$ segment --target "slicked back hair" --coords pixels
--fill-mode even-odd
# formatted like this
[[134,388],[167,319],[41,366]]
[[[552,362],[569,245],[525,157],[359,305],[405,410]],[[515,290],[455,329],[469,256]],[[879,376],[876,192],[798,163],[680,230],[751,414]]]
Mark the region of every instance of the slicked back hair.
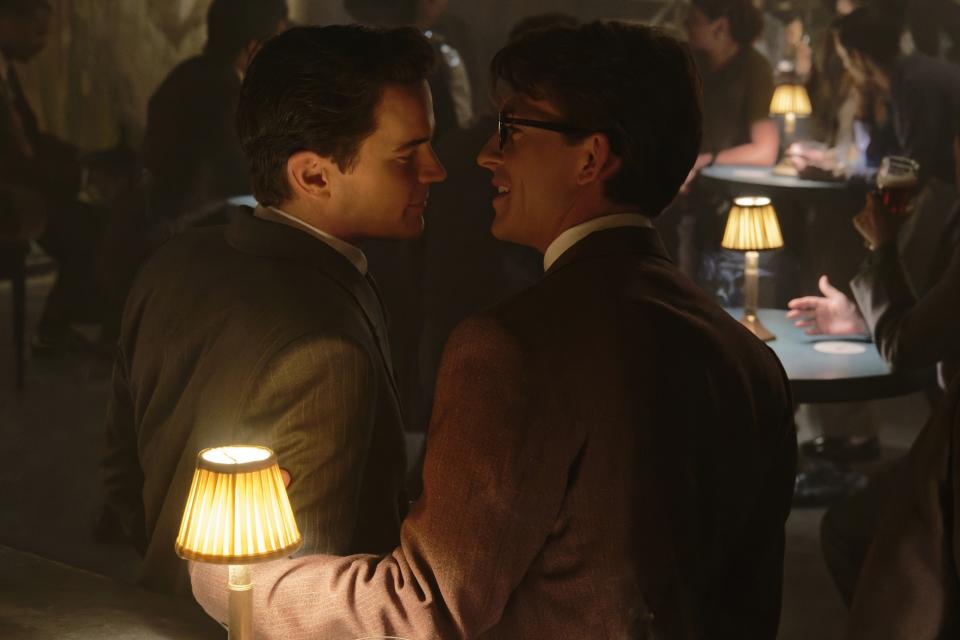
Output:
[[[606,133],[613,152],[623,160],[619,172],[604,183],[608,200],[633,207],[650,216],[657,216],[675,197],[697,158],[702,138],[700,78],[687,46],[657,28],[614,22],[595,22],[575,27],[561,26],[534,31],[509,44],[494,57],[491,68],[495,94],[504,89],[535,99],[547,99],[560,111],[564,120],[584,130]],[[567,135],[571,144],[583,139],[583,135]]]
[[361,144],[377,127],[377,110],[383,90],[390,85],[412,85],[426,80],[435,65],[433,49],[425,37],[413,28],[382,30],[353,25],[293,28],[268,41],[254,58],[246,73],[238,106],[238,132],[242,148],[249,161],[254,195],[264,205],[276,206],[290,197],[291,191],[286,175],[286,164],[291,155],[306,150],[331,159],[345,172],[353,168]]

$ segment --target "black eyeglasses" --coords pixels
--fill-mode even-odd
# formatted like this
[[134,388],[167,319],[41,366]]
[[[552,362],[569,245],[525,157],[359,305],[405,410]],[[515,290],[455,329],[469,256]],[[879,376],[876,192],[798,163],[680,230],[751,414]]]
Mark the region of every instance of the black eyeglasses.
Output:
[[549,121],[515,118],[507,115],[503,112],[498,113],[498,129],[499,149],[502,151],[509,139],[510,130],[509,125],[525,126],[535,128],[569,134],[574,134],[587,135],[594,132],[568,123]]

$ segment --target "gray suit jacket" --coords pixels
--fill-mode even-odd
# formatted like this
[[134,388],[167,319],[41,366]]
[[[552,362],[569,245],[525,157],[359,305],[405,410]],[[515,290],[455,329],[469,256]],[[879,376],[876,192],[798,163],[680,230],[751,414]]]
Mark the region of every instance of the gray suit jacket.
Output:
[[[402,526],[400,546],[387,556],[305,557],[258,566],[255,579],[258,637],[288,640],[393,635],[419,640],[464,638],[581,640],[775,638],[779,621],[785,526],[794,484],[796,445],[787,380],[774,354],[671,265],[653,229],[613,229],[595,233],[569,249],[534,287],[459,326],[450,338],[441,364],[426,452],[423,493]],[[222,569],[193,564],[194,593],[209,613],[221,619],[227,611]]]
[[878,249],[868,258],[860,272],[851,282],[851,289],[881,355],[896,369],[913,369],[942,363],[941,374],[942,383],[945,387],[960,369],[960,206],[948,218],[931,266],[931,286],[918,297],[897,247],[892,245]]
[[395,546],[406,503],[403,487],[405,459],[401,417],[380,304],[370,284],[345,257],[305,232],[254,217],[244,210],[227,226],[192,230],[162,246],[138,276],[125,308],[107,423],[108,450],[103,465],[109,507],[119,515],[145,555],[140,580],[150,588],[183,593],[189,589],[185,563],[174,555],[174,543],[199,449],[234,443],[262,444],[275,449],[281,466],[291,471],[290,497],[304,541],[301,553],[385,552]]

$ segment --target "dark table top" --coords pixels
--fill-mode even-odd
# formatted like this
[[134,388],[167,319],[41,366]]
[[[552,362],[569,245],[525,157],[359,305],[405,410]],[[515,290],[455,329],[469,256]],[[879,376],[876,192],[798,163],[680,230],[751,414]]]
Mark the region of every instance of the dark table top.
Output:
[[765,167],[730,165],[715,165],[701,170],[700,175],[705,182],[722,190],[732,197],[751,195],[772,197],[785,196],[812,198],[822,197],[833,198],[845,194],[856,195],[864,192],[865,186],[854,182],[838,181],[822,181],[803,179],[797,177],[774,175],[772,167]]
[[205,640],[226,638],[226,632],[191,601],[149,592],[128,584],[0,545],[0,638],[8,640],[101,640],[121,638],[143,640]]
[[[776,335],[776,339],[767,343],[780,359],[789,378],[795,402],[800,403],[863,401],[903,395],[935,385],[934,368],[904,372],[892,372],[867,336],[837,337],[809,336],[793,325],[793,321],[786,318],[786,311],[774,309],[761,309],[758,315],[766,327]],[[736,319],[742,316],[742,309],[727,309]]]

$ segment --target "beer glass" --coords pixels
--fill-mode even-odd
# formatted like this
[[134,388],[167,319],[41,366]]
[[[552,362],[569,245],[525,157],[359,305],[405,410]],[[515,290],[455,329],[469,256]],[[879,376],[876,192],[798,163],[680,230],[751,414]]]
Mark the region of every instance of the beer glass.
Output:
[[877,191],[881,200],[891,213],[898,215],[903,215],[909,213],[911,209],[911,204],[916,192],[919,181],[919,164],[910,158],[899,156],[886,156],[882,161],[876,181]]

